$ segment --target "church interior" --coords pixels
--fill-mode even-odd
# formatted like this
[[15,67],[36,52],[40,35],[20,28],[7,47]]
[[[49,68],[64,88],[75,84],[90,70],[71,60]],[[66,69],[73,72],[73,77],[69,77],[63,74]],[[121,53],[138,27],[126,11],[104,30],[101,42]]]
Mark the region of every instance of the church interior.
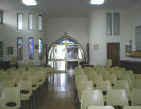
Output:
[[141,109],[141,33],[141,0],[0,0],[0,109]]

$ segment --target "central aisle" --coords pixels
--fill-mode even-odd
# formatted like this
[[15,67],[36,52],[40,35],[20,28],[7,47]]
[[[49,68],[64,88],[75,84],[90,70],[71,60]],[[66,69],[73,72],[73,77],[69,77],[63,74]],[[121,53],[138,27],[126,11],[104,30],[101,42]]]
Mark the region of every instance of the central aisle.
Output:
[[60,74],[55,74],[54,77],[54,81],[53,83],[53,78],[50,78],[48,89],[48,90],[45,95],[46,96],[43,96],[42,102],[40,108],[41,109],[77,109],[74,103],[74,92],[73,87],[74,89],[73,76],[71,74],[67,73],[58,73]]

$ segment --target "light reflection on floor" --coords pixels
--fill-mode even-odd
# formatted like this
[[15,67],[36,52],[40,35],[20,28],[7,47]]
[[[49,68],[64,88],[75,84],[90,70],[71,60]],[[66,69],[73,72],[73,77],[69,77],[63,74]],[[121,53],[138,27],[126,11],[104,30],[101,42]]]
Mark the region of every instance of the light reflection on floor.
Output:
[[65,108],[70,109],[76,109],[76,107],[74,103],[74,92],[73,90],[74,86],[73,82],[73,78],[72,74],[68,73],[59,73],[54,75],[54,80],[52,76],[52,79],[49,84],[49,88],[47,94],[47,99],[46,97],[42,104],[41,109],[67,109]]
[[67,86],[66,87],[67,77],[65,73],[60,73],[62,74],[55,74],[54,77],[54,84],[55,88],[54,86],[55,90],[60,91],[66,91],[68,89],[66,88]]

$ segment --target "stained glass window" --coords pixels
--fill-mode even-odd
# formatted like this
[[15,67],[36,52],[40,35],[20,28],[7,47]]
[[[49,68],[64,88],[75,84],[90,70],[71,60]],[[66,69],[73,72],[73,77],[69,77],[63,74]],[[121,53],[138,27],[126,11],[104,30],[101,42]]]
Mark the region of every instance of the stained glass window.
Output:
[[18,60],[22,60],[23,58],[23,38],[22,37],[18,37],[17,40],[17,56]]
[[31,36],[29,39],[28,37],[28,49],[29,55],[29,59],[33,59],[34,57],[34,40]]
[[66,44],[71,45],[75,44],[75,41],[70,39],[63,39],[65,40],[58,41],[57,44]]
[[39,57],[42,58],[43,52],[43,40],[41,39],[38,40],[39,45],[38,54],[39,52]]

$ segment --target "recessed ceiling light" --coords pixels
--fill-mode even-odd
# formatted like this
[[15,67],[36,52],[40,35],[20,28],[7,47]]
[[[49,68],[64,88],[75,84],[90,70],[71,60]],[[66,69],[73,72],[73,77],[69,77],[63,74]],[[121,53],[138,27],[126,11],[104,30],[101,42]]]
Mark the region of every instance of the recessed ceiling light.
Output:
[[37,1],[35,0],[22,0],[22,3],[27,6],[36,6],[37,5]]
[[104,0],[90,0],[90,4],[93,5],[100,5],[104,4]]

